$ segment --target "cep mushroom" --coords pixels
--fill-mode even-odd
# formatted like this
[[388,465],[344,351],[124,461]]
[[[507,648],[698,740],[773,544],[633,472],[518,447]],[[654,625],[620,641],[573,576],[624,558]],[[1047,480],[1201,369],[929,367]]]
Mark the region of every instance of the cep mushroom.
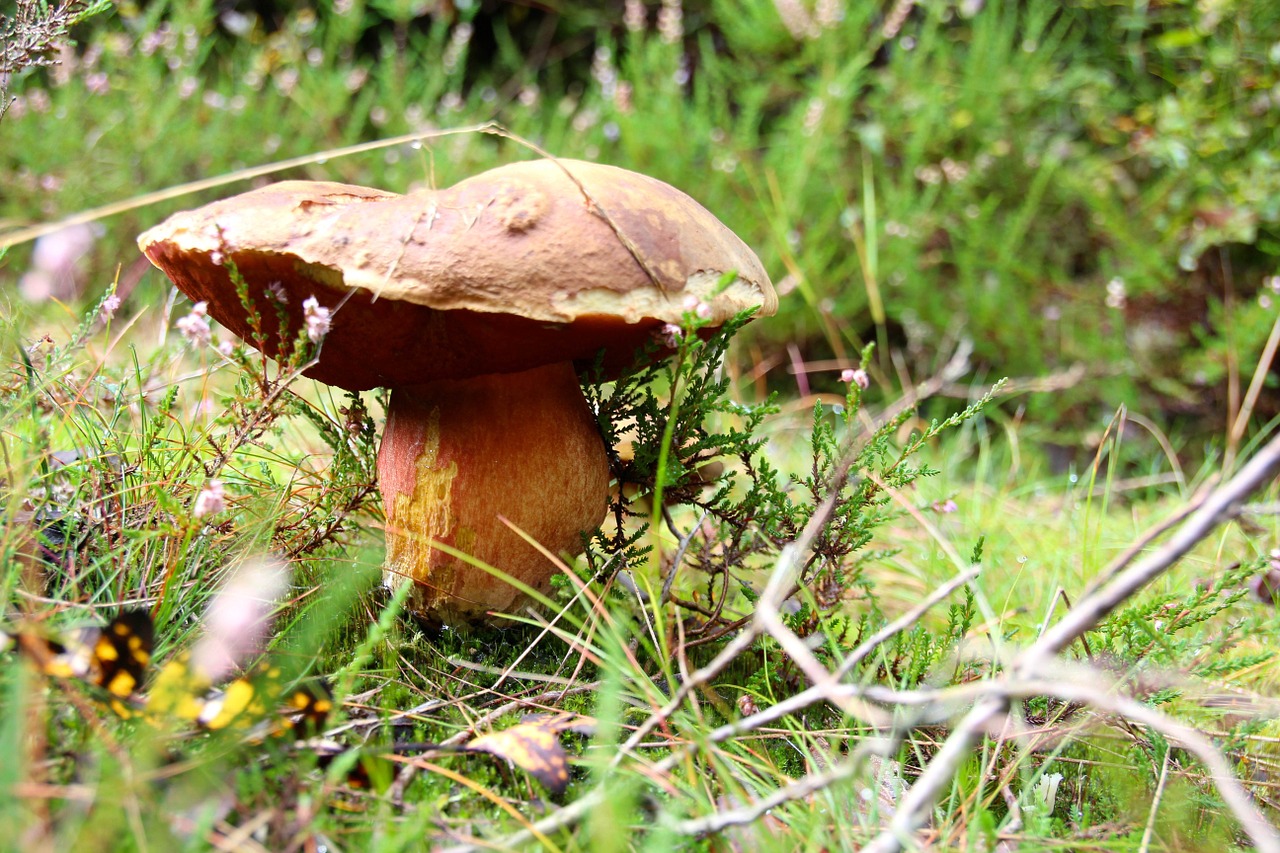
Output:
[[[579,386],[574,364],[603,356],[608,367],[624,367],[663,324],[679,321],[690,297],[707,306],[716,325],[749,306],[772,315],[778,299],[755,253],[691,197],[658,180],[618,168],[563,159],[514,163],[476,176],[447,189],[403,195],[337,183],[285,181],[176,215],[138,237],[140,248],[179,288],[231,331],[252,340],[246,313],[229,279],[225,260],[233,261],[260,306],[267,288],[284,294],[293,329],[266,328],[269,355],[302,324],[301,304],[311,296],[335,312],[310,377],[346,389],[392,388],[377,467],[386,516],[388,584],[405,577],[417,583],[408,606],[429,619],[454,623],[517,607],[526,596],[514,587],[436,547],[438,542],[470,555],[543,592],[555,567],[504,520],[553,552],[581,553],[581,534],[598,526],[606,513],[609,478],[605,448]],[[737,273],[731,285],[719,287],[727,272]]]

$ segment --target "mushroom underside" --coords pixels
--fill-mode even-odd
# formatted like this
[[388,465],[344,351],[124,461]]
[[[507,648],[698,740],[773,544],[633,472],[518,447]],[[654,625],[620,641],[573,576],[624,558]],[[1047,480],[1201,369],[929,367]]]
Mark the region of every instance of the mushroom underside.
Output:
[[[302,301],[311,296],[333,311],[332,325],[316,363],[304,372],[313,379],[350,390],[417,385],[442,379],[519,371],[535,365],[577,360],[589,367],[597,352],[605,352],[604,369],[613,376],[630,366],[637,351],[653,340],[665,320],[643,315],[629,322],[614,316],[587,313],[569,322],[555,323],[514,315],[467,310],[440,310],[416,304],[377,298],[369,291],[343,287],[340,272],[298,264],[279,254],[250,251],[231,252],[230,258],[248,286],[247,294],[262,323],[256,330],[230,283],[227,264],[193,263],[190,255],[172,243],[153,243],[147,254],[194,301],[208,301],[210,313],[232,332],[276,358],[282,341],[291,342],[303,324]],[[283,335],[267,287],[276,284],[289,298],[282,308],[291,326]]]

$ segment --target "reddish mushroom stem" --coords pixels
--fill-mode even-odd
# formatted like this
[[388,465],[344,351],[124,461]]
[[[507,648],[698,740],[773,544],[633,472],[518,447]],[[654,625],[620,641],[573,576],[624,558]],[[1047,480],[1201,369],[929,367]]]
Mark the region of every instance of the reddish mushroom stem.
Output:
[[444,543],[545,592],[556,569],[547,558],[503,523],[503,518],[554,553],[581,554],[581,533],[599,526],[606,513],[609,473],[605,449],[570,362],[509,374],[491,374],[463,380],[445,380],[393,390],[378,460],[380,484],[386,515],[388,585],[407,577],[416,582],[408,608],[446,622],[474,619],[491,610],[510,612],[525,600],[525,595],[504,581],[433,546]]

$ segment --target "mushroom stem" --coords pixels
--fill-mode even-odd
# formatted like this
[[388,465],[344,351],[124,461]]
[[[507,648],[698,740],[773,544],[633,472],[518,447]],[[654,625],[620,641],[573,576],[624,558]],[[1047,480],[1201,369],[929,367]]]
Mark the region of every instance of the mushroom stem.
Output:
[[556,566],[503,522],[507,520],[553,553],[581,554],[581,533],[599,526],[606,514],[609,473],[604,445],[570,362],[562,362],[518,373],[494,374],[393,389],[378,459],[379,481],[386,515],[386,581],[390,586],[405,577],[417,582],[407,607],[430,618],[450,623],[482,617],[489,610],[509,612],[526,600],[523,592],[484,571],[433,546],[440,542],[488,564],[540,591],[548,591]]

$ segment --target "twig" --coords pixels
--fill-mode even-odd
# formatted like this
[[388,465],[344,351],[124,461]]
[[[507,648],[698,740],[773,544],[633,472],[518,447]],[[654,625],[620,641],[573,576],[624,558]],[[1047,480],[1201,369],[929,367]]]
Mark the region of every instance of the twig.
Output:
[[[489,845],[485,845],[485,849],[504,850],[519,849],[523,845],[536,838],[540,838],[565,827],[570,826],[585,818],[589,813],[604,803],[606,794],[602,785],[545,818],[529,824],[523,829]],[[442,849],[439,853],[463,853],[478,849],[478,844],[461,844]]]
[[[777,614],[777,608],[800,569],[799,554],[805,553],[835,509],[838,490],[834,491],[817,507],[799,537],[781,550],[776,560],[768,582],[757,603],[756,615],[743,632],[733,638],[710,663],[692,673],[677,689],[669,702],[645,720],[618,750],[611,761],[610,767],[616,766],[654,729],[674,713],[693,691],[706,684],[752,645],[761,632],[761,612]],[[849,452],[841,462],[836,481],[842,480],[851,468],[856,455]]]
[[1051,656],[1060,652],[1078,637],[1097,625],[1118,606],[1166,571],[1216,528],[1223,520],[1232,516],[1234,507],[1269,481],[1280,467],[1280,436],[1268,443],[1230,480],[1211,492],[1175,533],[1166,545],[1122,571],[1100,589],[1084,597],[1067,614],[1024,653],[1020,671],[1033,672]]
[[700,837],[721,831],[729,827],[742,825],[754,822],[772,809],[789,802],[807,797],[832,785],[854,777],[865,765],[864,755],[855,752],[854,756],[833,766],[828,770],[809,774],[746,806],[722,811],[718,810],[703,818],[682,820],[674,825],[674,829],[681,834]]
[[686,535],[682,537],[673,559],[671,567],[661,589],[659,605],[665,605],[670,598],[671,589],[687,551],[695,536],[701,529],[704,521],[709,514],[709,510],[704,509],[701,515]]
[[1134,560],[1156,540],[1183,521],[1203,505],[1210,492],[1208,488],[1192,496],[1189,501],[1143,533],[1091,580],[1084,591],[1087,596],[1108,582]]
[[1131,698],[1107,693],[1089,684],[1065,680],[1027,680],[1008,684],[1007,695],[1025,697],[1051,695],[1064,700],[1083,702],[1124,717],[1156,731],[1175,744],[1191,753],[1208,771],[1222,797],[1256,848],[1264,853],[1280,853],[1280,834],[1260,813],[1242,784],[1237,780],[1223,755],[1207,737],[1156,709]]
[[1171,749],[1165,748],[1158,784],[1152,800],[1148,820],[1140,844],[1139,853],[1148,853],[1153,835],[1156,820],[1163,797],[1171,761]]
[[[709,743],[720,743],[797,712],[839,694],[852,698],[865,695],[866,689],[856,685],[813,686],[792,697],[741,719],[712,730],[705,739]],[[838,677],[843,677],[876,648],[891,637],[909,628],[938,603],[979,574],[979,568],[973,567],[942,585],[917,606],[879,630],[848,655],[836,671]],[[534,824],[536,830],[545,834],[575,823],[604,801],[605,791],[602,785],[546,818]],[[665,772],[685,760],[696,748],[692,744],[674,751],[654,767],[654,772]],[[513,849],[533,838],[526,830],[500,840],[496,846],[505,849]],[[452,853],[471,848],[450,848]],[[877,694],[877,700],[891,697]],[[638,744],[642,738],[634,738]]]
[[[1218,525],[1231,508],[1267,482],[1280,464],[1280,437],[1266,444],[1235,477],[1207,494],[1164,547],[1118,573],[1098,590],[1088,594],[1052,627],[1043,633],[1015,662],[1013,672],[1018,676],[1044,671],[1051,658],[1096,625],[1124,601],[1167,570]],[[865,848],[869,853],[896,853],[909,843],[916,830],[927,822],[932,805],[991,721],[1008,710],[1010,693],[1005,690],[979,701],[967,714],[902,799],[889,827]],[[1197,756],[1212,772],[1226,801],[1259,849],[1280,853],[1280,843],[1273,829],[1261,819],[1213,746],[1192,733],[1207,749]],[[1125,707],[1139,711],[1131,717],[1146,724],[1153,711],[1132,701]],[[1081,685],[1057,684],[1044,692],[1061,696],[1065,690]]]
[[1227,445],[1223,462],[1223,470],[1230,470],[1234,462],[1236,452],[1255,407],[1266,379],[1270,374],[1270,366],[1273,364],[1277,349],[1280,345],[1280,316],[1277,316],[1256,367],[1244,400],[1230,429],[1227,438]]

